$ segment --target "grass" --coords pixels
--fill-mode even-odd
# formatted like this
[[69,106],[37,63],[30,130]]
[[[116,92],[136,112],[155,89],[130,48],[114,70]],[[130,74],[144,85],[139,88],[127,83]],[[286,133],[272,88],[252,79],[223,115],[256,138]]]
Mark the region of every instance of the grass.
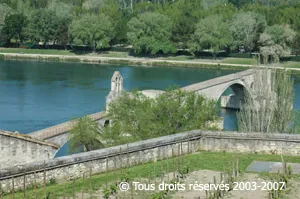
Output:
[[173,56],[165,57],[161,57],[158,59],[167,60],[182,61],[190,61],[194,59],[194,57],[192,56],[182,55],[178,55],[180,56]]
[[285,67],[292,68],[300,68],[300,62],[288,61],[290,62],[285,62],[284,65]]
[[[86,178],[82,184],[82,178],[69,182],[62,184],[52,184],[47,186],[47,193],[56,193],[57,196],[72,196],[73,189],[76,193],[80,193],[83,187],[86,193],[89,189],[91,183],[92,185],[92,190],[94,191],[98,190],[106,184],[106,180],[110,184],[117,182],[121,172],[125,173],[126,169],[115,171],[94,175],[93,174],[92,179]],[[228,165],[228,161],[232,161],[232,157],[236,155],[235,153],[215,152],[204,152],[200,151],[200,152],[193,154],[188,155],[190,156],[185,156],[183,165],[189,164],[191,171],[204,170],[208,170],[223,171],[224,164]],[[155,169],[156,176],[160,176],[160,171],[171,172],[177,170],[177,164],[178,158],[172,158],[165,160],[144,164],[128,168],[128,175],[129,179],[145,178],[154,177],[154,167]],[[281,156],[276,155],[252,154],[238,153],[240,170],[242,173],[246,172],[246,169],[254,160],[259,161],[274,161],[281,162]],[[296,156],[285,156],[284,158],[286,162],[296,163],[300,163],[300,157]],[[37,189],[37,196],[43,196],[44,191],[42,187]],[[17,192],[15,195],[15,199],[20,199],[24,197],[22,192]],[[34,196],[33,188],[29,188],[27,191],[27,196]],[[2,198],[6,199],[11,198],[11,195],[6,195]]]
[[73,52],[66,50],[47,49],[34,49],[16,48],[0,48],[0,53],[16,53],[33,54],[41,54],[58,55],[76,55]]
[[226,58],[222,60],[222,63],[232,64],[236,64],[251,65],[256,64],[256,60],[255,60],[251,58]]
[[130,57],[128,52],[122,52],[112,51],[108,51],[108,52],[97,54],[104,57],[113,57],[122,58],[126,58]]

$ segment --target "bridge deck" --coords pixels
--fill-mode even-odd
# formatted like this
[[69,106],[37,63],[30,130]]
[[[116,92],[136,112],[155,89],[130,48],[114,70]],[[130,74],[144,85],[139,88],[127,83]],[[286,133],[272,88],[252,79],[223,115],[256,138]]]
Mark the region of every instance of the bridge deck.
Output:
[[181,89],[189,92],[193,92],[208,88],[214,86],[228,82],[232,81],[236,79],[240,79],[241,77],[250,75],[254,73],[254,70],[250,69],[248,70],[236,73],[223,76],[205,81],[198,83],[193,84],[188,86],[182,87]]
[[[42,140],[44,140],[52,137],[57,136],[66,132],[72,129],[75,123],[76,123],[76,119],[74,120],[73,120],[66,122],[53,126],[40,130],[27,134],[28,135],[35,138]],[[100,112],[88,115],[86,115],[94,120],[94,121],[102,118],[105,116],[105,112],[103,111],[101,112]]]

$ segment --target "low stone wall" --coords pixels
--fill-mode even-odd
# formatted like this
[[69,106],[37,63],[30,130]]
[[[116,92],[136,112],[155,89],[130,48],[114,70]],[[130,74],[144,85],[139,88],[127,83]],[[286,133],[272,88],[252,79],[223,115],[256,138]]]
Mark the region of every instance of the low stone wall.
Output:
[[154,161],[165,158],[178,155],[178,148],[182,147],[183,153],[199,150],[214,151],[240,152],[245,153],[258,153],[296,155],[300,155],[300,135],[272,134],[250,133],[226,132],[216,132],[196,130],[188,132],[147,140],[120,146],[67,156],[49,160],[44,164],[44,162],[38,162],[16,167],[3,169],[0,170],[0,183],[4,191],[10,191],[12,184],[12,179],[14,179],[15,190],[23,187],[24,174],[26,174],[26,186],[32,185],[34,178],[41,184],[43,180],[43,172],[45,167],[48,182],[52,179],[59,181],[69,180],[79,178],[84,173],[88,173],[91,167],[93,173],[97,173],[106,172],[106,164],[109,170],[113,170],[121,167],[131,166],[143,163]]
[[21,164],[38,161],[52,159],[59,147],[59,146],[55,144],[42,141],[31,137],[26,135],[10,132],[0,130],[0,169],[7,167],[12,167]]
[[200,150],[211,151],[224,151],[228,152],[251,153],[278,154],[288,155],[292,156],[296,156],[300,155],[300,135],[284,134],[260,133],[250,133],[228,132],[202,132],[199,147]]

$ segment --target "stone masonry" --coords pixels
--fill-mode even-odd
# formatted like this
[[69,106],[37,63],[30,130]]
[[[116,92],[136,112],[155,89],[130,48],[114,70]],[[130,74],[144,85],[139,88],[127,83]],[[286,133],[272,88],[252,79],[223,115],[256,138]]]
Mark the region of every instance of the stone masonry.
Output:
[[[193,131],[132,143],[128,145],[124,145],[103,149],[62,157],[46,161],[45,166],[47,181],[54,179],[59,182],[74,179],[81,177],[83,173],[88,173],[91,168],[93,173],[100,173],[106,171],[106,163],[109,170],[114,170],[120,168],[120,164],[124,167],[154,161],[165,158],[178,155],[178,149],[182,144],[182,149],[183,153],[192,152],[199,150],[212,151],[250,153],[255,153],[278,154],[300,156],[300,135],[274,134],[252,133],[226,132],[215,132],[209,131],[195,130]],[[21,166],[4,168],[0,170],[0,183],[3,191],[9,191],[12,186],[12,179],[14,179],[15,189],[23,189],[24,172],[26,175],[26,183],[28,187],[34,182],[34,178],[37,178],[37,183],[42,184],[43,178],[44,164],[43,160],[38,162],[31,163]],[[36,175],[33,174],[36,170]]]
[[0,169],[7,167],[13,167],[17,165],[23,164],[36,161],[52,159],[59,147],[58,145],[51,143],[42,141],[23,134],[16,133],[5,131],[0,130]]

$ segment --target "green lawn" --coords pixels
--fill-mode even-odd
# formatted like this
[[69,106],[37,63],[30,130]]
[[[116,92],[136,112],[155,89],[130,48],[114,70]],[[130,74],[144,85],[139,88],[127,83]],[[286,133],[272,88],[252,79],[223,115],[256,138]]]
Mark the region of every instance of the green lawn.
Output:
[[76,55],[72,52],[67,50],[63,50],[47,49],[33,49],[15,48],[0,48],[0,53],[16,53],[33,54],[42,54],[59,55]]
[[300,68],[300,62],[296,62],[290,61],[289,62],[285,62],[284,65],[285,67],[292,68]]
[[190,61],[194,59],[194,57],[192,56],[182,55],[178,55],[180,56],[171,56],[158,58],[164,60],[168,60],[183,61]]
[[[46,49],[33,49],[15,48],[0,48],[0,53],[15,53],[34,54],[40,54],[59,55],[77,55],[73,52],[68,50],[64,50]],[[85,55],[97,56],[110,57],[115,57],[122,58],[129,57],[129,53],[127,52],[126,52],[107,51],[104,52],[96,53],[86,53]],[[80,55],[82,54],[77,54]],[[83,53],[82,55],[84,55]]]
[[[63,196],[65,195],[72,196],[72,192],[81,192],[83,187],[87,191],[91,184],[93,191],[98,190],[106,184],[106,180],[110,184],[117,181],[121,175],[121,171],[123,173],[127,172],[125,167],[123,170],[119,170],[115,172],[110,172],[96,175],[92,176],[92,180],[86,177],[82,184],[82,178],[74,181],[62,184],[52,184],[47,186],[47,193],[56,193],[57,196]],[[206,169],[207,170],[223,171],[224,164],[228,165],[229,162],[232,162],[232,157],[237,155],[234,153],[210,152],[201,152],[203,151],[185,156],[182,166],[189,164],[192,172],[193,171]],[[178,158],[169,158],[171,159],[135,166],[128,169],[128,175],[129,179],[148,178],[153,178],[155,172],[156,176],[160,176],[160,172],[164,171],[167,173],[177,170]],[[258,161],[281,161],[281,156],[277,155],[248,154],[238,154],[240,171],[245,172],[250,163],[255,160]],[[300,163],[300,157],[294,156],[284,156],[285,162]],[[37,196],[43,196],[44,191],[43,188],[37,188]],[[15,195],[15,199],[20,199],[24,197],[22,192],[17,192]],[[33,189],[28,189],[26,193],[27,196],[33,196],[34,194]],[[8,195],[4,196],[4,199],[11,198],[12,195]]]
[[106,52],[95,54],[96,55],[106,57],[110,57],[125,58],[130,57],[128,52],[124,52],[110,51],[106,51]]
[[253,65],[256,64],[256,60],[255,60],[251,58],[226,58],[222,60],[222,63],[235,64]]

